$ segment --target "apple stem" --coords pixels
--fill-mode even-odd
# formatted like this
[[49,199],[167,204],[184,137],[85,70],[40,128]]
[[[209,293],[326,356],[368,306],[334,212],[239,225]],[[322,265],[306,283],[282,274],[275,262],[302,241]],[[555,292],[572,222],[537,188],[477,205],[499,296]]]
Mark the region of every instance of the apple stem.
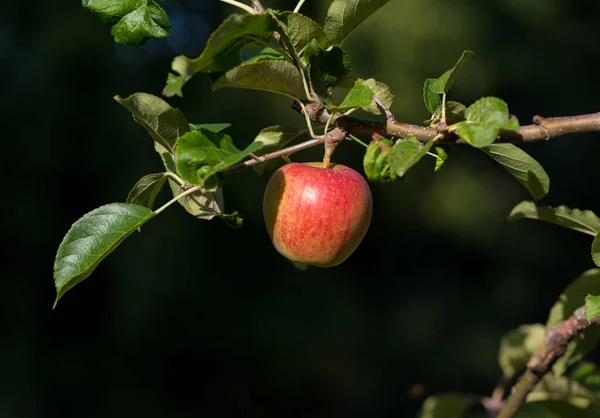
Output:
[[326,140],[325,145],[325,152],[323,160],[323,166],[324,168],[328,168],[330,164],[330,160],[331,156],[335,150],[336,146],[332,141]]
[[292,160],[288,157],[290,156],[284,155],[283,154],[282,159],[287,163],[292,163]]

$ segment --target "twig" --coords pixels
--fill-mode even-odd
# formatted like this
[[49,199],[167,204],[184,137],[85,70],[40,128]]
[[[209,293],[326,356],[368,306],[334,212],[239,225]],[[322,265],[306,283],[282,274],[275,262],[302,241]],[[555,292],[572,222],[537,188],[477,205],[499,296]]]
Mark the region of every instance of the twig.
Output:
[[254,14],[255,12],[256,11],[249,6],[235,0],[220,0],[223,2],[239,8],[249,13],[250,14]]
[[591,322],[586,319],[585,310],[583,306],[575,310],[569,318],[549,331],[544,342],[532,355],[527,365],[527,369],[521,376],[513,388],[510,395],[506,400],[502,408],[496,418],[513,418],[521,406],[525,401],[527,396],[551,368],[558,358],[564,355],[569,342],[586,329],[593,325],[600,325],[600,316],[595,318]]

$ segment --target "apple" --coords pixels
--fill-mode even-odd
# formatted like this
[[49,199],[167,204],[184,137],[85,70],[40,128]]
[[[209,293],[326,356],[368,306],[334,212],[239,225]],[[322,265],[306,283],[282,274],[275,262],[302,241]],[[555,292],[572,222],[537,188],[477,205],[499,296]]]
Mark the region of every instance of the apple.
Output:
[[372,198],[370,188],[361,174],[351,168],[338,164],[330,164],[326,168],[320,163],[288,163],[275,172],[269,181],[264,194],[263,209],[264,218],[269,235],[277,251],[287,258],[297,263],[322,267],[330,267],[338,265],[347,259],[356,249],[369,229],[372,213]]

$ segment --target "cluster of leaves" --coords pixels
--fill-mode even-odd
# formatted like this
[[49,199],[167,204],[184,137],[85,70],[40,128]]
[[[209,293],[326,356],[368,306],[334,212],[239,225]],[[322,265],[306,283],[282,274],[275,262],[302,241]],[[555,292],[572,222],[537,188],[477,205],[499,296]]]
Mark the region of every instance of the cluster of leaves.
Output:
[[[446,96],[454,82],[461,68],[474,54],[470,51],[464,51],[457,63],[438,78],[430,78],[425,81],[423,89],[423,98],[426,108],[433,114],[426,123],[438,128],[442,133],[453,133],[473,147],[480,149],[502,166],[530,192],[534,199],[541,200],[549,191],[550,182],[547,174],[541,165],[524,151],[513,144],[498,144],[494,142],[502,131],[518,131],[520,127],[517,119],[510,115],[507,104],[499,98],[485,97],[478,100],[468,107],[460,103],[446,100]],[[367,149],[364,160],[364,170],[369,180],[375,182],[390,182],[402,177],[427,154],[436,158],[435,171],[439,170],[448,158],[447,148],[437,146],[435,140],[422,143],[415,137],[404,137],[394,142],[376,136]],[[431,152],[432,147],[436,153]]]
[[[274,126],[263,129],[249,145],[241,150],[235,146],[231,137],[223,132],[229,124],[190,124],[182,112],[170,106],[165,100],[147,93],[136,93],[126,98],[115,97],[116,101],[132,113],[135,121],[144,127],[153,140],[155,149],[162,159],[165,171],[144,176],[132,189],[125,203],[114,203],[103,206],[85,215],[74,223],[59,246],[54,267],[54,277],[58,301],[67,291],[90,275],[103,259],[107,256],[126,238],[177,200],[188,213],[200,219],[220,218],[235,229],[243,223],[237,212],[229,214],[224,211],[223,186],[227,172],[248,157],[256,158],[307,138],[306,132],[290,126]],[[357,79],[340,105],[333,104],[332,89],[348,80],[351,61],[341,45],[350,32],[389,0],[333,0],[323,27],[300,13],[267,9],[264,13],[232,14],[212,33],[201,55],[192,59],[183,56],[175,57],[163,96],[182,95],[182,88],[195,73],[208,73],[214,89],[230,87],[264,90],[285,95],[299,102],[304,98],[311,100],[317,98],[332,112],[346,112],[360,108],[379,115],[379,109],[375,101],[376,94],[387,108],[392,104],[393,94],[387,86],[372,79]],[[149,39],[167,37],[170,32],[170,22],[164,10],[153,0],[84,0],[81,4],[111,26],[116,43],[140,44]],[[153,209],[156,197],[167,182],[174,198],[158,209]],[[254,168],[260,174],[272,167],[273,162]],[[261,48],[254,54],[248,57],[249,46]]]
[[[589,328],[583,333],[582,338],[576,338],[568,346],[565,355],[554,364],[552,372],[545,375],[538,385],[528,394],[525,405],[521,409],[517,417],[551,418],[568,417],[594,417],[600,415],[600,371],[595,364],[582,360],[600,341],[600,328]],[[503,382],[511,383],[526,366],[532,355],[545,341],[548,331],[564,321],[586,301],[586,314],[590,320],[598,315],[600,307],[597,297],[590,296],[590,293],[600,294],[600,269],[592,269],[585,272],[568,285],[552,307],[545,324],[525,324],[505,334],[501,340],[498,352],[498,363],[503,375]],[[481,403],[481,397],[452,392],[431,396],[423,403],[419,418],[474,417],[486,417],[484,413],[477,414],[477,405]]]

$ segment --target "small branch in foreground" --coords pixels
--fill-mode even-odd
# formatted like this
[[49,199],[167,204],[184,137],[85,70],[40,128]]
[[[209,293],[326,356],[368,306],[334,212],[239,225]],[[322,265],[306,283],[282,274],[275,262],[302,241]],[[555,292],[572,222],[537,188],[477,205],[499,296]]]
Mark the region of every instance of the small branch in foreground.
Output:
[[526,370],[519,379],[513,388],[510,395],[506,400],[497,418],[513,418],[516,414],[518,410],[525,401],[527,396],[551,368],[558,358],[564,355],[566,349],[570,341],[592,325],[600,325],[600,316],[595,318],[591,322],[586,319],[585,310],[583,306],[575,310],[569,318],[549,331],[544,342],[533,354],[528,362]]

